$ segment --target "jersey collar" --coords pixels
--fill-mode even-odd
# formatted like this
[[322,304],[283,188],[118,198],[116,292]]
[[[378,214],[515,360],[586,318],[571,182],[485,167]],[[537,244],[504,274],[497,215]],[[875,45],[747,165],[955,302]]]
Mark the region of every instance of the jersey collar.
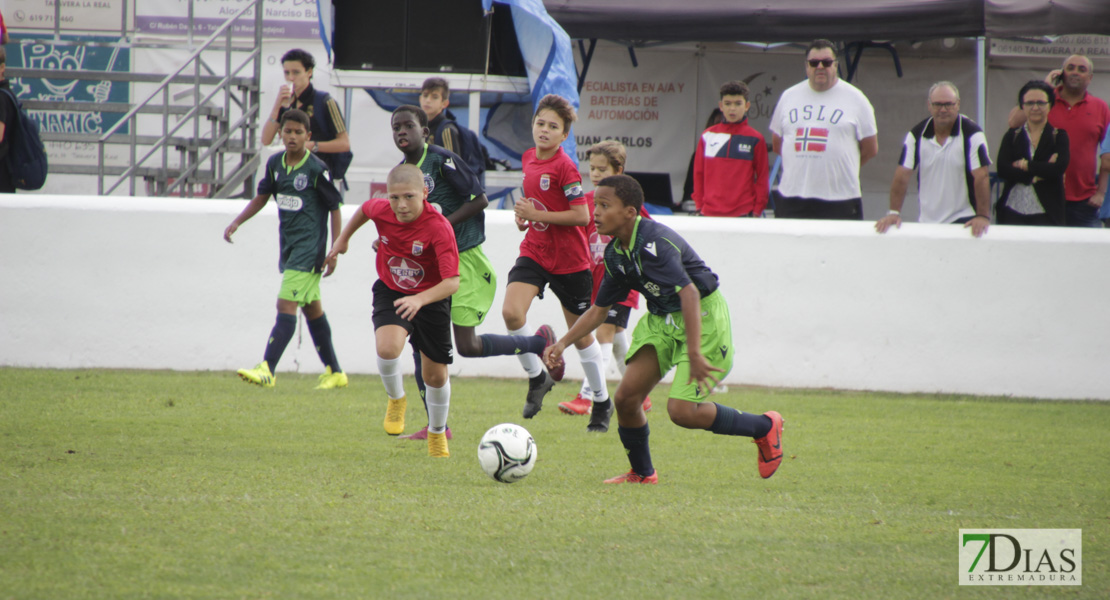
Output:
[[311,153],[306,150],[302,158],[297,164],[292,166],[288,166],[285,160],[285,156],[287,153],[287,151],[282,153],[281,164],[286,168],[286,174],[288,174],[295,170],[300,168],[304,166],[308,159]]
[[622,248],[619,237],[615,239],[614,247],[618,252],[622,252],[628,256],[631,260],[631,249],[635,247],[638,234],[638,229],[643,217],[641,215],[637,215],[632,234],[630,240],[630,244],[628,248]]

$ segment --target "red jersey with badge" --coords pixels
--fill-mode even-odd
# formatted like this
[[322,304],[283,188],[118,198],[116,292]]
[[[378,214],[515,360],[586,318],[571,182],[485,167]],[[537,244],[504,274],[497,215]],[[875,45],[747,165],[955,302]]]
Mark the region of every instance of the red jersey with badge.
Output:
[[[552,158],[538,161],[534,148],[527,150],[522,157],[523,191],[525,198],[541,211],[554,212],[569,211],[571,207],[586,204],[578,168],[560,147]],[[591,264],[584,228],[576,226],[564,226],[532,222],[520,247],[520,255],[530,258],[551,274],[564,274],[590,270]]]
[[405,295],[414,295],[433,287],[445,279],[459,276],[459,257],[453,228],[446,218],[425,201],[423,213],[412,223],[402,223],[398,221],[387,198],[376,198],[364,202],[361,207],[363,214],[375,223],[380,241],[376,257],[376,266],[379,278],[390,288]]
[[[591,269],[593,281],[593,289],[591,297],[591,302],[596,300],[598,290],[605,273],[604,258],[605,248],[613,237],[598,233],[594,219],[595,208],[594,199],[594,191],[590,191],[585,196],[589,208],[590,218],[586,229],[586,233],[591,256]],[[618,304],[634,308],[639,308],[639,292],[631,289],[626,300],[618,303]],[[651,219],[650,215],[642,205],[639,214],[646,218]]]

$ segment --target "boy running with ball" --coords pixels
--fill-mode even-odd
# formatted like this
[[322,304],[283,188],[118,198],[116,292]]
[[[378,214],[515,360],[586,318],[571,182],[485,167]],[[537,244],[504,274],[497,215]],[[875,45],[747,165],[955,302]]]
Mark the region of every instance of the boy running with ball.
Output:
[[594,304],[574,324],[567,334],[544,351],[544,361],[550,369],[561,365],[563,350],[604,323],[610,307],[634,289],[643,293],[649,313],[641,319],[634,330],[627,367],[615,395],[619,438],[627,451],[631,471],[604,482],[657,484],[659,478],[652,464],[648,442],[649,428],[642,406],[644,398],[672,367],[678,367],[666,407],[672,422],[686,428],[707,430],[718,434],[752,437],[758,448],[758,466],[761,477],[771,478],[781,462],[782,417],[774,410],[761,415],[746,413],[707,400],[711,390],[732,368],[733,350],[729,311],[722,294],[718,290],[718,279],[683,238],[661,223],[640,217],[644,194],[638,183],[627,175],[615,175],[600,181],[594,195],[597,233],[614,237],[605,250],[605,275]]

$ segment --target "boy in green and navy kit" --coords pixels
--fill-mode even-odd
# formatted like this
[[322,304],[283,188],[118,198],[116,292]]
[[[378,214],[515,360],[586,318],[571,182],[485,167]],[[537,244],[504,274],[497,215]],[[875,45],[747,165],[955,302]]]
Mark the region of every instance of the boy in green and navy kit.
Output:
[[319,287],[321,277],[330,275],[335,267],[335,260],[326,260],[329,223],[333,244],[341,230],[340,196],[323,161],[307,151],[306,144],[311,136],[309,117],[302,110],[290,109],[281,118],[281,138],[286,149],[284,153],[272,155],[267,162],[264,176],[258,186],[258,193],[224,231],[224,239],[230,243],[239,226],[259,212],[273,195],[279,210],[280,270],[284,275],[278,297],[278,315],[267,344],[262,362],[253,369],[240,369],[237,374],[247,382],[269,388],[275,385],[274,371],[281,356],[295,332],[298,306],[304,314],[316,349],[326,368],[316,389],[345,388],[349,381],[337,362],[331,338],[331,329],[323,309]]
[[599,181],[594,197],[597,233],[613,237],[604,252],[605,274],[593,306],[578,319],[564,337],[544,351],[544,361],[550,369],[562,364],[562,350],[603,323],[611,306],[627,297],[630,290],[638,290],[646,300],[649,313],[637,323],[628,353],[627,366],[615,396],[619,436],[627,454],[632,470],[605,483],[658,483],[648,445],[649,427],[641,405],[645,397],[671,368],[677,368],[666,409],[673,423],[689,429],[704,429],[717,434],[752,437],[758,448],[757,463],[761,477],[771,477],[781,463],[782,416],[774,410],[760,415],[742,412],[707,400],[711,390],[731,369],[734,355],[728,306],[718,288],[718,279],[687,242],[666,225],[639,216],[644,194],[638,183],[627,175],[614,175]]

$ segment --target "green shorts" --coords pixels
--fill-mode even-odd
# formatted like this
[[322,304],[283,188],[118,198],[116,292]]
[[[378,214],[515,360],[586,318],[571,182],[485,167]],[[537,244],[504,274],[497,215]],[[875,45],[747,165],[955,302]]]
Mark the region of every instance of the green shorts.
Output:
[[452,297],[451,320],[456,325],[467,327],[476,327],[483,322],[493,304],[497,288],[497,279],[492,265],[479,245],[460,253],[459,260],[460,285],[458,290]]
[[[687,383],[690,374],[684,323],[680,311],[664,316],[647,313],[640,320],[634,330],[627,357],[631,359],[641,347],[649,345],[655,348],[659,363],[660,375],[665,376],[673,366],[677,368],[668,398],[697,402],[704,401],[711,390],[698,390],[696,383]],[[718,290],[701,299],[701,353],[713,367],[722,368],[722,372],[711,372],[714,378],[720,380],[730,372],[733,362],[733,347],[729,309],[723,296]]]
[[312,273],[287,269],[283,273],[282,285],[278,295],[279,299],[297,302],[300,307],[321,299],[319,286],[322,274],[318,272]]

